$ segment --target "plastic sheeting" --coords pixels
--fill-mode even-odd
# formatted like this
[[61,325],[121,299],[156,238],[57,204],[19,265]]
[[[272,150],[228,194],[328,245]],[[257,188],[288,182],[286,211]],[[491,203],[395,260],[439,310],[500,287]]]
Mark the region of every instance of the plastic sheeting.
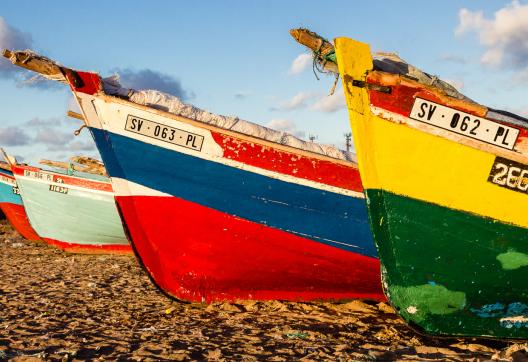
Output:
[[454,87],[436,76],[426,73],[403,60],[396,53],[388,53],[380,52],[373,55],[374,69],[389,73],[398,74],[417,81],[422,84],[429,86],[435,87],[441,90],[446,94],[457,99],[473,102],[472,100],[461,93]]
[[106,94],[127,98],[132,102],[160,110],[225,129],[284,145],[328,156],[337,159],[356,162],[356,157],[353,153],[338,149],[334,146],[305,141],[285,132],[276,130],[234,117],[225,116],[212,113],[182,102],[178,97],[156,90],[134,90],[121,87],[117,76],[108,77],[103,79],[103,88]]

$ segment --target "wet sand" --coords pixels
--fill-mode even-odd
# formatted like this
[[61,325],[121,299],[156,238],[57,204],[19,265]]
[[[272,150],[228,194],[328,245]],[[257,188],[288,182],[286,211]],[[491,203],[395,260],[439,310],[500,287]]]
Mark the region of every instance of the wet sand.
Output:
[[28,361],[47,360],[177,360],[306,361],[315,360],[360,361],[383,360],[511,360],[520,361],[528,359],[528,344],[474,339],[433,339],[419,335],[405,325],[387,304],[364,301],[336,303],[253,302],[202,304],[177,302],[158,291],[133,257],[80,255],[66,254],[51,247],[22,239],[5,221],[0,221],[0,360]]

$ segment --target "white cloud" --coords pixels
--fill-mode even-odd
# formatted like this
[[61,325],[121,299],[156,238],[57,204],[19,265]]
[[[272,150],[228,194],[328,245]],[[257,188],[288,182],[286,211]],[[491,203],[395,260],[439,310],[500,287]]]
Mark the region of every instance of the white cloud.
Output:
[[311,110],[329,113],[335,112],[341,109],[344,109],[346,105],[345,98],[343,92],[336,89],[333,95],[325,95],[315,102],[310,108]]
[[268,127],[275,130],[282,131],[289,133],[299,138],[304,138],[306,134],[305,133],[305,132],[297,129],[297,127],[294,122],[284,119],[274,119],[269,122],[265,125]]
[[311,54],[306,53],[302,53],[294,59],[291,65],[289,72],[290,75],[295,75],[300,73],[307,69],[312,63],[313,59]]
[[474,32],[478,35],[480,43],[485,47],[485,51],[481,58],[481,63],[493,66],[503,66],[524,67],[528,66],[528,4],[524,5],[516,0],[497,11],[492,19],[487,19],[482,10],[473,12],[464,8],[459,11],[459,24],[455,32],[456,35],[460,35],[470,32]]
[[459,91],[463,89],[465,85],[464,81],[463,81],[459,79],[443,79],[445,78],[441,79],[454,87]]
[[81,141],[74,141],[70,143],[67,149],[74,152],[81,151],[94,151],[96,147],[95,148],[95,143],[91,140],[84,141],[80,140]]
[[468,61],[464,58],[458,55],[447,53],[444,54],[440,56],[440,58],[441,61],[456,63],[461,64],[466,64],[467,62]]
[[64,149],[74,138],[73,133],[64,132],[50,127],[43,127],[38,129],[36,135],[34,139],[34,143],[42,144],[47,146],[48,151],[56,151]]
[[296,94],[296,95],[289,99],[285,101],[280,102],[278,107],[273,109],[287,110],[287,111],[301,108],[306,107],[306,101],[314,97],[314,94],[307,92],[300,92]]

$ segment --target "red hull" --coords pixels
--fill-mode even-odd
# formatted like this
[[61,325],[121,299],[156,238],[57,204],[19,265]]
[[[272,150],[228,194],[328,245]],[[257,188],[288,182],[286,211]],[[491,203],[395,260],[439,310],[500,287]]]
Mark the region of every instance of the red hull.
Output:
[[156,284],[163,290],[176,298],[194,301],[205,301],[247,299],[268,300],[272,299],[289,300],[345,299],[362,298],[385,300],[380,284],[379,263],[378,259],[357,254],[320,243],[269,227],[242,219],[174,197],[133,196],[123,197],[115,196],[138,255]]
[[41,239],[31,226],[24,208],[23,206],[11,203],[1,203],[0,206],[7,219],[14,229],[26,239],[34,241],[41,241]]
[[87,254],[108,254],[129,255],[134,254],[130,245],[91,245],[71,243],[64,242],[53,239],[47,238],[42,239],[48,244],[58,248],[66,252],[72,253]]

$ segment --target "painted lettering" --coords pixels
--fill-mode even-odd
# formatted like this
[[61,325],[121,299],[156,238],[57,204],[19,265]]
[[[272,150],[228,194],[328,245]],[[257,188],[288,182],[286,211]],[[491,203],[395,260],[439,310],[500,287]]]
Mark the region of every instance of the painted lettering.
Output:
[[505,129],[504,128],[504,127],[499,126],[497,130],[494,138],[494,142],[497,142],[497,139],[504,134]]
[[434,113],[437,108],[437,106],[435,105],[430,105],[427,119],[430,120],[431,120],[432,117]]
[[528,189],[528,166],[512,160],[505,159],[500,157],[496,157],[487,181],[497,185],[514,191],[521,192],[526,194]]
[[428,104],[424,102],[420,105],[420,113],[417,114],[417,117],[422,118],[426,115],[426,109]]
[[192,142],[194,141],[194,136],[190,134],[187,137],[186,144],[188,147],[191,143],[192,146]]

